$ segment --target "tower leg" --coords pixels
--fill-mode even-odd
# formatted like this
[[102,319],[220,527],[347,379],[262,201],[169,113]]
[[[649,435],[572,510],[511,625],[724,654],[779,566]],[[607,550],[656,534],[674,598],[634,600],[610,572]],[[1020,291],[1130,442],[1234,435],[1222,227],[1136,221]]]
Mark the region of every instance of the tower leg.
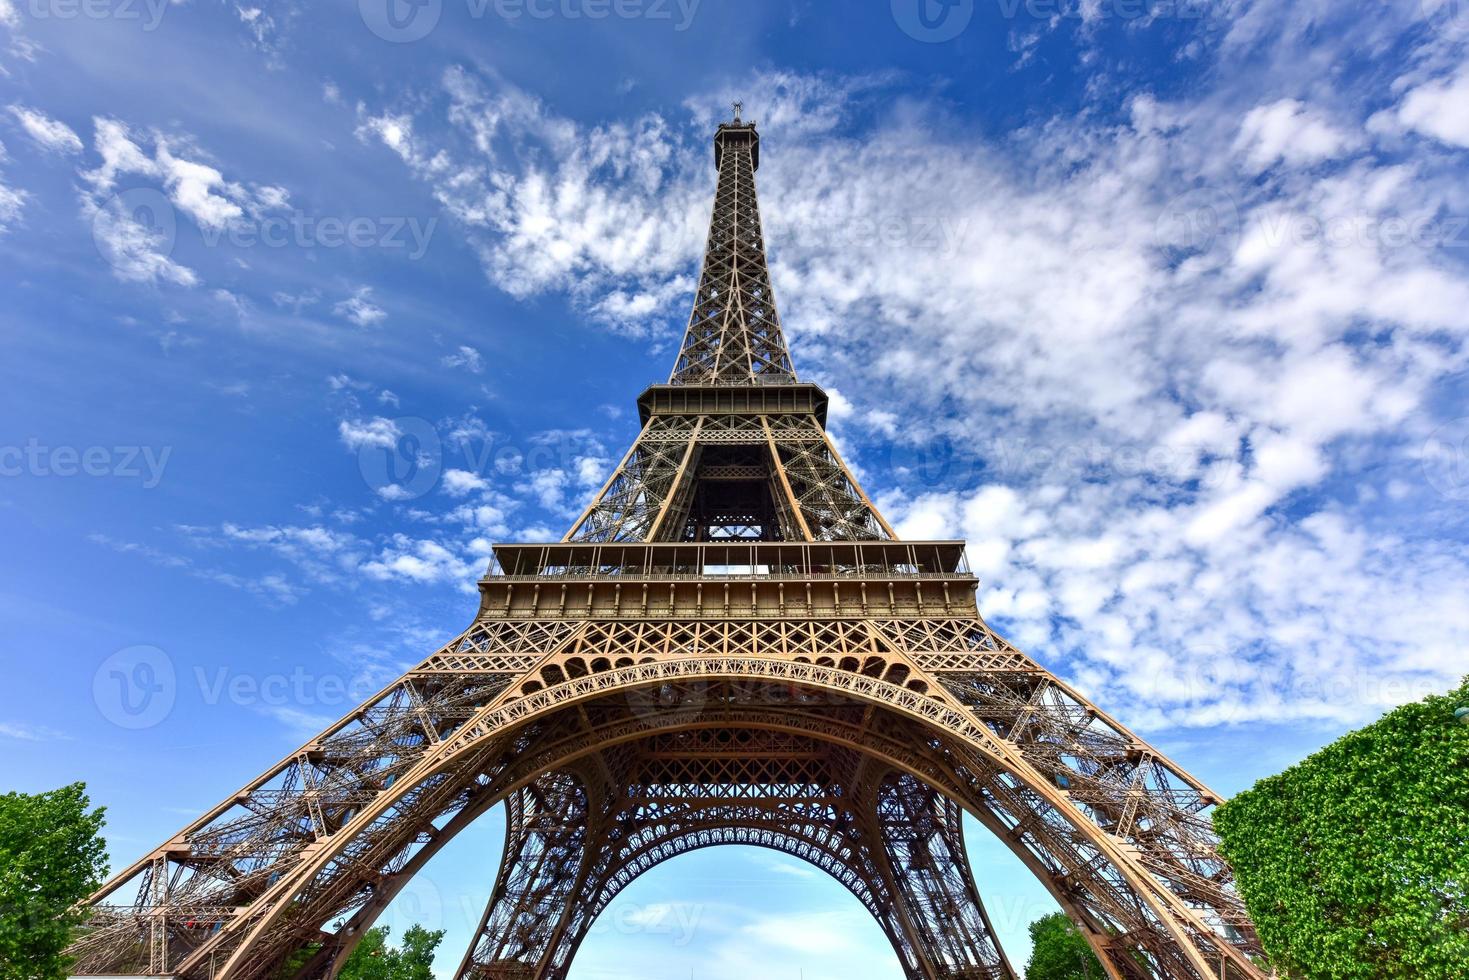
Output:
[[891,773],[879,783],[872,815],[881,848],[881,868],[891,882],[903,921],[925,967],[925,976],[943,980],[951,978],[983,978],[987,980],[1015,980],[1016,975],[999,944],[969,868],[962,837],[961,809],[958,805],[908,774]]
[[565,771],[543,776],[507,799],[506,845],[496,884],[474,939],[455,975],[460,978],[542,978],[549,975],[551,957],[574,905],[570,900],[586,876],[594,801],[580,775]]

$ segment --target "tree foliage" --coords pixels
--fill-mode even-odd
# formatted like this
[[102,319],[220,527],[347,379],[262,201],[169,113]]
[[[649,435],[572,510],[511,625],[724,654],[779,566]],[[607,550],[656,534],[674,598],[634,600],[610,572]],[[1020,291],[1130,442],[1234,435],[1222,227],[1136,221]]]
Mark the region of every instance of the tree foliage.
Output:
[[[429,931],[416,924],[406,929],[401,945],[395,948],[388,945],[389,927],[372,927],[365,933],[338,975],[339,980],[433,980],[432,966],[437,948],[444,934],[443,930]],[[317,943],[300,950],[286,961],[277,974],[278,980],[289,980],[321,949]]]
[[1469,705],[1468,682],[1453,692],[1396,709],[1371,725],[1346,735],[1286,772],[1262,781],[1219,808],[1214,816],[1223,852],[1236,870],[1239,887],[1274,965],[1289,976],[1311,980],[1450,980],[1464,977],[1469,961],[1469,726],[1455,721],[1454,708]]
[[7,793],[0,796],[0,980],[52,980],[66,977],[69,963],[63,953],[79,920],[71,908],[99,886],[107,871],[105,843],[99,835],[104,822],[102,808],[87,812],[90,805],[83,783],[77,783],[42,794]]
[[1031,923],[1029,929],[1032,945],[1032,952],[1025,970],[1026,980],[1103,980],[1106,974],[1087,941],[1075,924],[1063,913],[1057,912],[1045,916]]
[[433,980],[432,966],[436,949],[444,934],[443,930],[428,931],[415,923],[404,932],[401,944],[397,947],[388,946],[389,927],[376,927],[369,929],[346,963],[339,975],[340,980]]

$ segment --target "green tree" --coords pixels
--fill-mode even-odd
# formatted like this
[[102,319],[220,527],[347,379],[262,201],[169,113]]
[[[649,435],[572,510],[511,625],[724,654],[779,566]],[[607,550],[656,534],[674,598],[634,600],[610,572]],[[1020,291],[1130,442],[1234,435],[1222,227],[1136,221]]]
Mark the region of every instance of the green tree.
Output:
[[[402,944],[395,948],[388,945],[389,927],[372,927],[365,933],[340,971],[338,980],[433,980],[432,966],[436,949],[445,934],[443,930],[429,931],[416,924],[405,930]],[[320,951],[320,944],[310,944],[289,957],[276,974],[277,980],[289,980]]]
[[1032,943],[1032,952],[1025,969],[1026,980],[1102,980],[1106,975],[1101,965],[1081,931],[1064,913],[1057,912],[1044,916],[1030,924],[1029,931]]
[[12,792],[0,796],[0,980],[58,980],[67,976],[69,961],[63,954],[80,919],[71,908],[99,886],[107,871],[105,844],[99,835],[104,822],[103,808],[89,811],[90,802],[80,782],[56,790],[35,795]]
[[444,934],[443,930],[430,931],[416,924],[405,931],[400,945],[395,948],[388,945],[389,927],[376,927],[369,929],[344,965],[339,975],[340,980],[433,980],[432,966],[437,948]]
[[1311,980],[1450,980],[1463,977],[1469,958],[1469,726],[1456,721],[1455,708],[1469,705],[1468,682],[1453,692],[1398,708],[1371,725],[1343,737],[1282,774],[1265,779],[1219,808],[1214,817],[1223,852],[1235,869],[1238,886],[1273,964],[1288,976]]

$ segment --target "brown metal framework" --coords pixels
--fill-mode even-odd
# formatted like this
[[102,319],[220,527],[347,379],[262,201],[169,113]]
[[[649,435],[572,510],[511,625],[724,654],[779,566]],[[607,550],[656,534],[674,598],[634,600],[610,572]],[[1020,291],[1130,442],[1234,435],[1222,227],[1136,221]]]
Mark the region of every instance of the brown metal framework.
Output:
[[91,899],[88,926],[72,948],[80,975],[168,975],[192,979],[277,977],[289,960],[297,978],[331,978],[380,911],[456,832],[502,801],[508,809],[506,846],[492,894],[458,977],[562,978],[595,916],[642,872],[689,850],[733,842],[773,848],[812,863],[846,886],[881,925],[908,977],[1013,979],[966,861],[960,815],[968,811],[1016,854],[1080,926],[1112,978],[1262,978],[1261,951],[1208,818],[1219,797],[991,630],[979,616],[961,542],[900,542],[858,485],[825,430],[826,394],[796,380],[774,308],[754,192],[759,143],[754,124],[734,120],[714,136],[719,183],[700,288],[673,378],[641,395],[642,432],[593,502],[560,543],[498,545],[472,626],[438,652],[119,874]]

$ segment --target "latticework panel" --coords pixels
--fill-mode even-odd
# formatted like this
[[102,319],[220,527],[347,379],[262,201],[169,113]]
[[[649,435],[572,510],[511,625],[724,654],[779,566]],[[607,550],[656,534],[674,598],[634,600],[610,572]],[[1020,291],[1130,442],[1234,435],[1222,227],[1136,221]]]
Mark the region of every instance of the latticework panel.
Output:
[[676,497],[687,498],[690,489],[683,477],[698,450],[699,419],[680,416],[654,416],[593,503],[567,534],[566,540],[606,542],[659,540],[660,524]]
[[[438,741],[506,689],[512,677],[502,674],[466,674],[402,680],[264,774],[113,881],[73,949],[78,974],[168,973],[211,940],[228,922],[272,892],[282,879],[281,871],[318,843],[339,833],[363,807],[393,787]],[[407,855],[386,855],[384,868]]]
[[1067,792],[1074,805],[1099,826],[1138,850],[1143,865],[1175,894],[1192,905],[1209,925],[1222,934],[1249,928],[1249,921],[1235,893],[1232,871],[1219,854],[1209,813],[1218,800],[1153,749],[1047,674],[992,672],[943,674],[940,681],[993,730],[1023,750],[1031,764],[1048,779]]
[[551,654],[566,652],[582,659],[584,670],[598,660],[619,668],[651,657],[694,657],[736,655],[788,658],[860,672],[871,667],[868,659],[898,652],[923,669],[1043,674],[1043,669],[975,618],[935,619],[705,619],[683,620],[651,619],[522,622],[490,619],[481,621],[459,642],[427,659],[414,673],[473,670],[524,670]]
[[580,870],[586,854],[592,805],[583,780],[569,771],[546,775],[511,795],[507,802],[507,842],[496,884],[475,939],[460,970],[460,977],[501,977],[530,975],[548,948],[553,948],[560,934],[559,923],[569,899],[580,881]]
[[670,382],[677,384],[746,384],[796,380],[778,318],[768,272],[754,178],[754,128],[722,127],[719,175],[702,271],[692,313]]
[[[894,536],[847,468],[814,415],[706,415],[701,416],[653,415],[600,494],[567,534],[565,540],[590,542],[700,540],[739,540],[741,523],[762,525],[754,540],[880,541]],[[724,501],[729,514],[707,501]]]
[[891,876],[901,894],[906,917],[916,924],[922,940],[922,954],[938,976],[982,980],[1013,980],[1014,974],[996,939],[971,874],[963,842],[960,806],[909,774],[894,773],[877,781],[876,819]]
[[777,449],[782,467],[796,503],[813,540],[871,540],[889,538],[891,533],[837,455],[827,436],[808,442],[778,445]]

